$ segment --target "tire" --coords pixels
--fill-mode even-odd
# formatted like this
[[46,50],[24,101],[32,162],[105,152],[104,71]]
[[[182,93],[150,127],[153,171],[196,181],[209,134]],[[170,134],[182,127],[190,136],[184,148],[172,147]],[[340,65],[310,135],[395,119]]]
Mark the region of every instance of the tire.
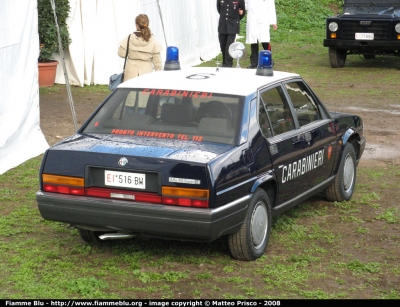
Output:
[[375,59],[375,54],[363,54],[364,59],[368,60],[371,59]]
[[78,231],[80,236],[85,242],[93,244],[100,244],[104,242],[98,237],[104,232],[99,232],[78,228]]
[[332,68],[341,68],[345,65],[347,54],[347,50],[332,48],[334,47],[329,47],[329,57],[330,63]]
[[233,257],[239,260],[250,261],[254,260],[262,256],[266,250],[271,230],[271,206],[267,195],[264,190],[258,189],[254,194],[252,198],[244,221],[238,233],[230,234],[228,238],[229,249]]
[[348,201],[352,196],[354,190],[356,179],[356,157],[354,148],[351,143],[347,143],[344,148],[340,163],[339,168],[334,181],[331,186],[326,189],[325,192],[326,198],[330,201],[338,201],[336,202]]

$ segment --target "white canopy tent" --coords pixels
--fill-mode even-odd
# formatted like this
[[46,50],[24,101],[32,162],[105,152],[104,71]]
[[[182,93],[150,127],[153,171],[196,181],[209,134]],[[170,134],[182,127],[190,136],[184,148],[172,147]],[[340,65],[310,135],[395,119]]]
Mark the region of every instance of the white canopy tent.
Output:
[[[179,47],[181,67],[198,65],[203,60],[209,60],[219,54],[219,48],[217,30],[218,16],[215,0],[70,0],[71,10],[68,22],[72,43],[64,52],[68,76],[71,84],[80,86],[95,84],[108,84],[109,76],[122,71],[123,60],[116,55],[120,41],[135,29],[135,17],[142,12],[150,17],[150,28],[166,51],[166,45]],[[39,53],[37,6],[37,0],[0,0],[0,174],[42,153],[49,147],[40,128],[37,60]],[[65,80],[62,65],[58,65],[56,83],[64,84]],[[59,56],[54,57],[61,62]],[[165,57],[165,52],[161,54]]]
[[[148,14],[150,21],[149,27],[166,52],[166,46],[175,46],[179,48],[181,67],[198,65],[204,60],[209,60],[216,56],[220,51],[217,32],[218,16],[215,0],[70,0],[71,12],[68,22],[72,42],[64,54],[70,83],[79,86],[94,84],[108,84],[109,76],[122,71],[123,59],[118,57],[117,52],[120,41],[135,30],[135,17],[141,13]],[[62,67],[60,64],[57,69],[56,83],[65,84]],[[165,51],[161,54],[165,58]],[[60,56],[55,58],[60,60]]]

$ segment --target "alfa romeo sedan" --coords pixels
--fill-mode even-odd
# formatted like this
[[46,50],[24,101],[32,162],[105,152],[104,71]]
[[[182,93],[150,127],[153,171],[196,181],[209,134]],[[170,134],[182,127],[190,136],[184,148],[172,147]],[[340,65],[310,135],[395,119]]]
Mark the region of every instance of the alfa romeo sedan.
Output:
[[265,253],[271,230],[271,218],[295,206],[311,196],[324,191],[329,201],[343,201],[351,199],[356,181],[356,169],[366,144],[362,120],[359,116],[329,111],[301,77],[296,74],[272,70],[271,55],[268,50],[256,70],[212,67],[204,68],[172,69],[146,74],[123,83],[108,96],[75,134],[48,149],[44,155],[40,171],[40,189],[36,195],[39,210],[44,219],[71,224],[77,228],[82,239],[89,243],[98,243],[103,240],[136,236],[209,242],[218,239],[227,239],[231,255],[237,259],[250,261],[261,257]]

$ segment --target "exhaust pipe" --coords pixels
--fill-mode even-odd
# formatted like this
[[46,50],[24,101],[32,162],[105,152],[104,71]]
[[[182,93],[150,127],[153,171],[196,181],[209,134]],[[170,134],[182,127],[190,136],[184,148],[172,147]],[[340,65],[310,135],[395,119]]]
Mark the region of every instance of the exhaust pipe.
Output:
[[123,239],[127,239],[132,238],[136,236],[135,234],[131,234],[117,233],[106,233],[108,234],[99,235],[99,238],[102,240],[108,240]]

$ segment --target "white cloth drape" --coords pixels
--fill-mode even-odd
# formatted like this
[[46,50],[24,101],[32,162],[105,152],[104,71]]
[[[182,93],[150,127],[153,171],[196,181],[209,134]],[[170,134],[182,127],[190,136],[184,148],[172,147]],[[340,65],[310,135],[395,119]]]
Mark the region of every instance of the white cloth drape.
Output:
[[49,147],[39,125],[40,118],[38,84],[38,65],[39,47],[37,5],[37,0],[0,0],[0,133],[0,174],[42,153]]

